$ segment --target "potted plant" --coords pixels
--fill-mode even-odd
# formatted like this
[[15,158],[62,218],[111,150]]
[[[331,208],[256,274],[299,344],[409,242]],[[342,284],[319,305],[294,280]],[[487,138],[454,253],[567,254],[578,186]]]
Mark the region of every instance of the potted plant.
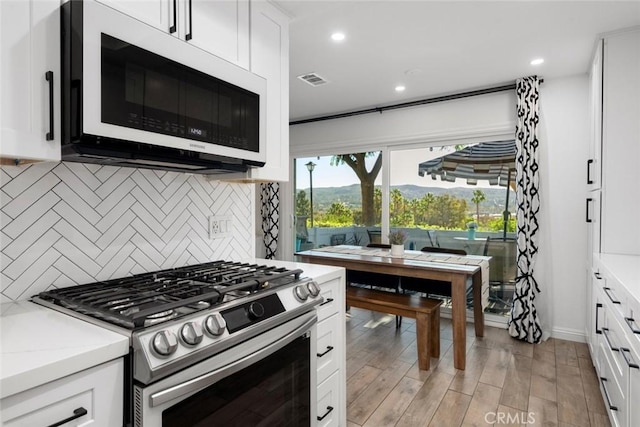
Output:
[[474,240],[477,227],[477,223],[472,221],[467,223],[468,233],[468,240]]
[[396,230],[390,232],[388,236],[391,247],[391,253],[390,251],[391,256],[401,256],[404,252],[404,245],[407,235],[404,231],[400,230]]

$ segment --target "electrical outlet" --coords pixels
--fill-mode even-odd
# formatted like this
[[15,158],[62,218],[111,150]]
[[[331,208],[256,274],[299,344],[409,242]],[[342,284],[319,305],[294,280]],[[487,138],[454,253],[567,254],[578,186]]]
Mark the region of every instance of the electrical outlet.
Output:
[[212,239],[226,237],[230,236],[231,232],[231,224],[232,216],[209,216],[209,238]]

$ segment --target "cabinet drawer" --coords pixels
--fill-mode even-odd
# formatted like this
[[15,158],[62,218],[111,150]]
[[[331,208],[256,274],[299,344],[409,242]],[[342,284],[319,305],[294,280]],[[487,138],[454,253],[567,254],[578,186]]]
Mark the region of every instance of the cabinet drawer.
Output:
[[618,321],[619,315],[615,312],[607,311],[605,315],[605,320],[602,329],[602,334],[604,351],[609,359],[613,375],[623,391],[626,390],[626,384],[628,380],[628,366],[624,359],[621,348],[628,346],[622,325]]
[[337,370],[339,366],[339,356],[341,352],[339,338],[339,315],[335,314],[319,323],[317,327],[317,381],[320,383],[330,376],[333,372]]
[[104,364],[43,385],[6,398],[1,401],[2,411],[2,420],[1,425],[5,427],[17,427],[46,426],[56,423],[74,416],[74,412],[80,408],[86,409],[86,414],[64,424],[65,427],[80,426],[100,426],[109,427],[122,424],[123,408],[123,360],[119,359]]
[[318,427],[337,426],[340,424],[340,415],[339,382],[339,377],[338,372],[336,372],[317,386],[317,414],[316,418]]
[[629,298],[625,307],[623,307],[623,327],[630,342],[630,346],[634,349],[636,353],[640,354],[640,301],[632,298]]
[[599,376],[600,387],[602,392],[605,406],[608,410],[613,427],[626,427],[627,409],[627,403],[621,390],[612,373],[612,369],[609,358],[603,350],[606,356],[602,358],[601,369]]
[[340,282],[337,278],[336,279],[320,284],[321,290],[321,295],[324,299],[324,302],[317,308],[318,320],[321,321],[336,313],[340,310],[344,310],[344,307],[339,307],[341,291],[340,286]]

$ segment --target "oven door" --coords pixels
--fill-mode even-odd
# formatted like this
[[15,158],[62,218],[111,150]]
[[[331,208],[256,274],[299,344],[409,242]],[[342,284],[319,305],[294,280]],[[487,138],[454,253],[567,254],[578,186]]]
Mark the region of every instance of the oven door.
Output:
[[263,425],[286,426],[309,426],[316,411],[316,311],[305,314],[175,374],[147,386],[134,386],[134,426],[182,427],[212,425],[231,426]]

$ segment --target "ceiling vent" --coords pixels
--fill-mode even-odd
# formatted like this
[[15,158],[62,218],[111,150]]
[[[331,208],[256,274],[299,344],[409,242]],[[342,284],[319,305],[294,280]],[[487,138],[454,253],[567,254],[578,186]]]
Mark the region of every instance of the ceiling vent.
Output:
[[304,74],[302,75],[296,77],[312,86],[318,86],[323,85],[329,83],[328,81],[316,73],[311,73]]

